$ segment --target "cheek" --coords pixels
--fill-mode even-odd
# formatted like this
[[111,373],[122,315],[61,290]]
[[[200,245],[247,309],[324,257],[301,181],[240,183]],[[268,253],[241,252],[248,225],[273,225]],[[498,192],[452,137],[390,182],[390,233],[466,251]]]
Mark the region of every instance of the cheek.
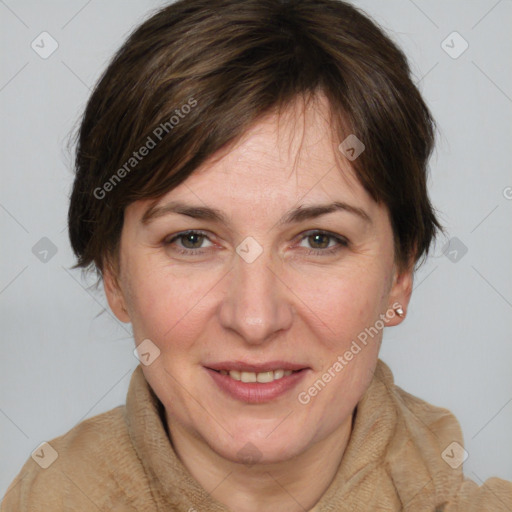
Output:
[[351,341],[358,333],[374,323],[381,312],[386,298],[387,278],[381,265],[369,264],[346,267],[335,272],[332,270],[313,273],[306,278],[296,279],[294,283],[290,286],[301,300],[302,317],[308,318],[313,330],[325,333],[319,336],[331,350],[338,350]]
[[189,340],[193,340],[201,330],[201,323],[198,319],[208,301],[207,292],[212,286],[204,279],[195,279],[191,273],[185,276],[177,276],[168,268],[164,269],[148,265],[135,267],[130,276],[130,288],[129,299],[134,335],[136,340],[148,338],[161,347],[171,340],[174,344],[187,345]]
[[315,355],[317,364],[316,371],[302,387],[297,398],[300,404],[307,404],[309,412],[323,418],[321,431],[325,434],[338,427],[350,414],[372,379],[378,356],[383,329],[382,323],[379,319],[382,309],[388,281],[384,267],[378,264],[347,268],[335,276],[327,275],[310,282],[310,286],[302,288],[302,293],[308,297],[307,302],[315,306],[307,317],[317,325]]

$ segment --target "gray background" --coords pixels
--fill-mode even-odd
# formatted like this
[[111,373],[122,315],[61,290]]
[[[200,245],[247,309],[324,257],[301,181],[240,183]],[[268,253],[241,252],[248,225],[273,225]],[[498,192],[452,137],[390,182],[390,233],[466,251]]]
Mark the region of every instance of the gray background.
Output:
[[[78,271],[70,270],[73,260],[66,234],[67,201],[72,181],[72,158],[66,148],[70,131],[77,122],[96,79],[130,30],[163,3],[155,0],[63,1],[0,1],[2,64],[0,79],[1,135],[2,150],[0,204],[1,253],[0,294],[2,333],[0,367],[0,496],[38,444],[64,433],[80,421],[124,403],[130,375],[136,365],[130,328],[116,321],[108,310],[102,290],[91,289]],[[508,0],[363,0],[355,2],[388,30],[410,57],[415,76],[440,127],[437,149],[431,163],[431,195],[448,233],[416,276],[415,291],[405,324],[385,331],[382,358],[392,367],[397,383],[411,393],[454,412],[462,426],[469,455],[463,470],[478,483],[493,475],[512,480],[512,321],[512,187],[510,160],[512,113],[512,2]],[[47,60],[40,57],[30,45],[45,30],[58,42],[58,48]],[[451,32],[458,31],[470,47],[457,58],[464,42],[452,36],[441,46]],[[452,239],[446,256],[442,247]]]

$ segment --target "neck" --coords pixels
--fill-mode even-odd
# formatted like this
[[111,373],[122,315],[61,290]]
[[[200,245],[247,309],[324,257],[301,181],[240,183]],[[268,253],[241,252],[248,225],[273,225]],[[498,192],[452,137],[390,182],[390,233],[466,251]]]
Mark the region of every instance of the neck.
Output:
[[268,508],[276,512],[315,512],[314,507],[335,477],[351,433],[352,414],[334,433],[312,445],[305,451],[290,460],[274,463],[247,465],[231,461],[221,456],[211,449],[204,440],[198,438],[168,417],[167,419],[173,446],[180,460],[195,479],[217,501],[238,512],[259,512]]

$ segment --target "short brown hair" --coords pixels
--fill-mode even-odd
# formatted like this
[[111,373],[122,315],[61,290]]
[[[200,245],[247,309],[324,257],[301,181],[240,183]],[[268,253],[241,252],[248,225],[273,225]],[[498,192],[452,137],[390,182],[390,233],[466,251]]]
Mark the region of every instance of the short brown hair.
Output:
[[349,3],[337,0],[180,0],[158,11],[131,34],[101,77],[88,102],[77,137],[76,172],[68,216],[70,241],[78,260],[76,267],[94,266],[101,276],[105,264],[116,261],[125,208],[133,201],[161,197],[182,182],[211,155],[237,141],[251,125],[268,112],[282,108],[298,98],[310,97],[321,91],[328,98],[334,135],[340,142],[351,133],[365,144],[365,151],[351,163],[358,179],[374,200],[388,207],[395,240],[395,259],[401,267],[426,255],[437,229],[441,229],[427,194],[427,165],[434,143],[434,120],[413,81],[405,55],[373,21]]

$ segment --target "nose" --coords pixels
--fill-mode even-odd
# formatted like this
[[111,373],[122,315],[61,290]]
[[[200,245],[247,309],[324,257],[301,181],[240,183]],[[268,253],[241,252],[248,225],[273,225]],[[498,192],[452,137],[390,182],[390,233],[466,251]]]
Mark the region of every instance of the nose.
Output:
[[223,327],[229,330],[234,331],[247,343],[253,345],[262,344],[275,337],[276,333],[289,329],[293,320],[293,305],[290,299],[290,292],[278,272],[279,264],[273,264],[272,259],[266,250],[256,260],[249,262],[237,255],[234,259],[234,268],[228,275],[226,295],[220,308],[220,321]]

